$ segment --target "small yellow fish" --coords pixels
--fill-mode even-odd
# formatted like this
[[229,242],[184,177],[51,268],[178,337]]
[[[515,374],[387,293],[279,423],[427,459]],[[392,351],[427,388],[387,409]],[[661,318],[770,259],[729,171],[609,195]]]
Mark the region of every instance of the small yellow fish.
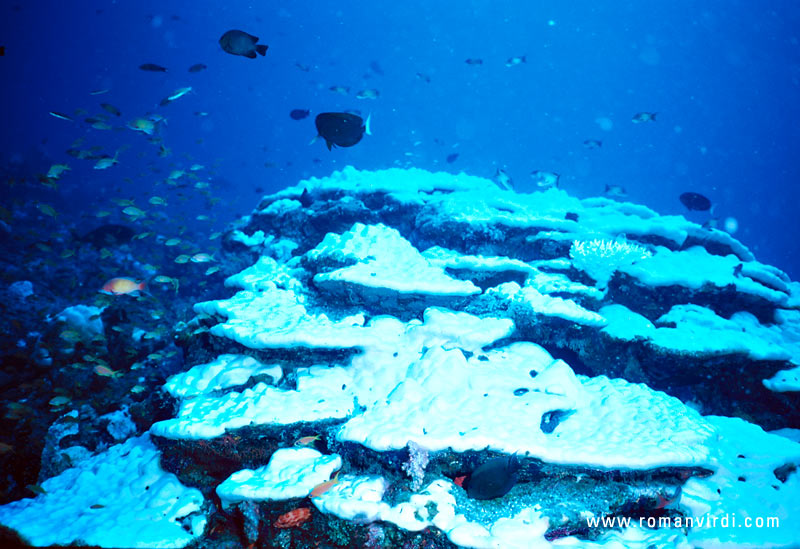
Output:
[[49,114],[54,117],[60,119],[68,121],[73,121],[73,118],[65,114],[55,111],[50,111]]
[[103,365],[96,365],[92,370],[99,376],[116,378],[121,376],[121,373]]
[[197,253],[190,257],[192,262],[197,263],[205,263],[214,261],[214,258],[210,255],[206,253]]
[[358,92],[355,96],[359,99],[377,99],[379,96],[379,91],[376,89],[366,89]]
[[130,392],[134,394],[138,394],[143,392],[147,389],[144,386],[140,385],[134,385],[130,390]]
[[164,244],[167,246],[175,246],[181,243],[181,240],[178,238],[172,238],[167,240]]
[[338,477],[339,475],[338,470],[336,474],[333,478],[318,485],[312,490],[309,496],[312,498],[320,496],[330,490],[333,486],[339,482]]
[[209,267],[205,272],[206,277],[207,276],[215,273],[221,270],[222,269],[218,266],[211,266],[213,267]]
[[104,156],[97,161],[93,168],[97,170],[101,170],[109,168],[113,165],[118,163],[117,156],[118,158],[119,151],[117,151],[113,157]]
[[155,233],[149,232],[145,232],[134,235],[132,238],[135,240],[138,240],[146,238],[154,234]]
[[61,176],[63,172],[71,170],[69,166],[65,164],[53,164],[50,168],[46,176],[51,179],[57,179]]
[[146,216],[146,212],[134,206],[128,206],[122,210],[123,213],[131,217],[135,220]]
[[191,170],[189,171],[196,171],[203,170],[205,167],[203,165],[197,164],[192,164],[189,169]]
[[133,199],[127,199],[113,198],[112,201],[113,202],[119,206],[131,206],[135,205],[135,203]]
[[190,259],[190,256],[186,255],[179,255],[179,256],[175,258],[174,262],[179,264],[183,264],[187,263]]
[[198,182],[193,186],[198,189],[206,189],[209,187],[209,183],[207,182]]
[[313,446],[314,442],[321,439],[321,435],[314,435],[312,436],[305,436],[298,439],[294,442],[294,446],[298,447],[307,446]]
[[95,215],[96,217],[101,218],[111,215],[111,212],[103,210],[102,211],[98,211]]
[[211,218],[207,215],[203,214],[196,216],[196,220],[203,221],[209,221],[210,219]]
[[156,127],[156,123],[151,120],[144,118],[137,118],[127,124],[127,127],[133,130],[142,132],[148,135],[153,135],[155,131]]
[[113,129],[111,125],[105,122],[101,121],[98,121],[91,124],[91,127],[95,129],[102,130],[108,130]]
[[192,87],[191,86],[185,87],[177,89],[174,93],[167,98],[170,102],[176,100],[186,94],[192,91]]
[[43,203],[37,203],[37,209],[46,215],[57,219],[58,214],[53,207],[47,204]]
[[220,237],[222,233],[218,232],[213,232],[209,237],[210,240],[214,240]]
[[167,205],[167,201],[163,198],[158,196],[153,196],[148,200],[150,204],[157,205],[165,206]]
[[173,180],[179,179],[181,177],[185,174],[185,170],[172,170],[168,177],[168,179]]

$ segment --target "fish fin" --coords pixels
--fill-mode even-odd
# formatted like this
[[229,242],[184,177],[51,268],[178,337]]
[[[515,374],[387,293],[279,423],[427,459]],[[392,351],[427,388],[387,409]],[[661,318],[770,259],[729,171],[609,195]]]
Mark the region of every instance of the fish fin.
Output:
[[366,135],[372,135],[371,132],[370,125],[371,117],[371,113],[370,113],[367,118],[365,122],[365,131]]
[[309,145],[312,145],[316,143],[320,136],[318,135],[317,134],[309,143]]
[[268,45],[256,45],[256,50],[261,56],[265,55],[268,49]]
[[253,59],[255,59],[257,56],[255,52],[255,51],[251,51],[244,55],[248,58]]
[[326,143],[326,145],[329,151],[334,147],[334,143],[331,141],[327,139],[325,139]]

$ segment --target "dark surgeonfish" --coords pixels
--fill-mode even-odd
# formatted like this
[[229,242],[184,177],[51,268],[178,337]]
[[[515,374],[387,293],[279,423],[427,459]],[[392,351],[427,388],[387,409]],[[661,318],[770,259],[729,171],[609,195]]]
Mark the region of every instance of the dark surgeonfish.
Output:
[[188,68],[188,72],[194,73],[204,71],[207,67],[208,66],[202,63],[198,63],[193,65]]
[[300,120],[304,119],[310,115],[310,111],[305,109],[295,109],[290,112],[290,117],[294,120]]
[[124,225],[114,224],[104,224],[90,231],[83,236],[75,235],[75,239],[81,242],[93,245],[97,249],[109,246],[118,246],[130,242],[135,234],[134,230]]
[[151,72],[167,72],[167,68],[153,63],[146,63],[139,66],[140,70]]
[[690,192],[682,193],[679,198],[682,204],[688,209],[694,211],[708,211],[711,207],[711,201],[706,197],[698,193]]
[[351,113],[333,112],[321,113],[316,117],[315,122],[318,133],[318,137],[322,137],[325,141],[328,149],[331,150],[334,146],[345,147],[350,147],[356,145],[362,138],[364,134],[371,135],[370,128],[370,117],[365,121],[359,116]]
[[229,54],[247,57],[253,59],[257,58],[257,53],[264,56],[269,46],[262,44],[257,44],[259,38],[240,30],[229,30],[220,37],[219,43],[223,50]]
[[481,465],[473,471],[466,482],[467,495],[471,498],[481,500],[495,499],[503,496],[510,491],[517,481],[517,474],[520,468],[520,464],[515,454],[507,457],[494,458]]

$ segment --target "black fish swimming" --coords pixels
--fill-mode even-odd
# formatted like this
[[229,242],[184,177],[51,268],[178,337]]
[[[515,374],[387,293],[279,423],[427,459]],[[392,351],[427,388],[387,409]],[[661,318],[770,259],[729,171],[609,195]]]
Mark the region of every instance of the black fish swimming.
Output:
[[468,496],[473,499],[484,500],[499,498],[508,493],[516,483],[520,464],[515,454],[507,457],[494,458],[484,463],[473,471],[466,482],[466,488]]
[[452,163],[456,161],[459,156],[459,153],[452,153],[448,155],[447,154],[446,161],[448,163]]
[[679,198],[681,202],[687,209],[695,211],[708,211],[711,207],[711,201],[706,197],[698,193],[690,192],[682,193]]
[[294,120],[300,120],[304,119],[309,116],[310,112],[309,110],[301,109],[295,109],[290,112],[290,117]]
[[366,122],[359,116],[351,113],[332,112],[318,114],[315,120],[315,124],[318,132],[318,136],[324,139],[329,150],[335,146],[344,147],[350,147],[356,145],[362,138],[364,134],[371,135],[370,128],[370,117],[368,116]]
[[219,44],[225,52],[234,55],[243,56],[252,59],[256,58],[258,53],[263,57],[268,49],[268,45],[258,44],[259,38],[240,30],[229,30],[222,35],[219,40]]
[[114,224],[104,224],[90,231],[82,236],[75,235],[75,239],[81,242],[93,245],[96,249],[108,246],[118,246],[130,242],[135,234],[134,230],[124,225]]
[[139,69],[150,72],[167,72],[167,68],[156,64],[150,63],[146,63],[139,66]]
[[202,71],[206,69],[207,67],[208,66],[202,63],[198,63],[193,65],[189,67],[188,71],[192,73],[194,73]]

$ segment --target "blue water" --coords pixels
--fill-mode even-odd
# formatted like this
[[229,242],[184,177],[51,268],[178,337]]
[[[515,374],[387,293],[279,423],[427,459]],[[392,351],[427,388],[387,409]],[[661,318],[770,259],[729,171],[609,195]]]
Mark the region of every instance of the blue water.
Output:
[[[522,192],[533,190],[532,169],[560,172],[562,188],[579,197],[600,195],[608,183],[626,187],[630,200],[704,223],[707,212],[687,212],[677,199],[684,190],[705,193],[715,204],[714,215],[738,220],[737,236],[764,262],[774,264],[800,279],[800,244],[798,240],[800,121],[800,8],[791,0],[757,3],[745,1],[601,2],[596,1],[546,2],[344,1],[330,2],[146,2],[9,2],[0,7],[0,77],[2,81],[0,166],[3,183],[46,172],[52,163],[70,164],[56,191],[34,183],[5,187],[0,204],[20,213],[37,201],[55,205],[61,225],[93,226],[95,210],[108,209],[111,197],[134,197],[142,208],[150,195],[171,196],[169,208],[179,222],[203,232],[209,227],[194,220],[196,213],[212,213],[218,227],[253,208],[262,192],[275,191],[308,176],[324,176],[349,164],[365,170],[404,165],[491,176],[502,166]],[[312,145],[315,113],[350,109],[371,115],[373,135],[352,148],[328,151],[320,140]],[[246,30],[270,46],[266,56],[253,60],[223,53],[216,40],[231,27]],[[169,190],[161,183],[170,170],[194,163],[204,164],[213,202],[189,189]],[[142,135],[123,127],[128,121],[155,111],[169,120],[160,135],[173,154],[162,159]],[[92,170],[93,162],[72,158],[64,152],[79,136],[111,155],[122,146],[118,164],[105,171]],[[79,114],[72,123],[49,116],[48,111],[102,113],[99,102],[111,103],[123,112],[110,131],[90,129]],[[195,90],[163,108],[160,100],[185,85]],[[643,111],[659,113],[654,123],[633,124],[630,117]],[[381,91],[378,100],[356,99],[355,93],[368,87]],[[148,62],[168,67],[168,73],[144,72],[137,67]],[[309,119],[291,120],[290,109],[311,109]],[[506,68],[506,59],[524,55],[527,63]],[[586,139],[603,140],[601,149],[584,148]],[[350,86],[348,96],[329,91],[330,86]],[[208,64],[204,72],[188,73],[189,65]],[[481,58],[483,65],[467,65],[466,58]],[[451,165],[444,160],[452,152],[460,155]],[[97,97],[88,93],[99,88],[111,90]]]

